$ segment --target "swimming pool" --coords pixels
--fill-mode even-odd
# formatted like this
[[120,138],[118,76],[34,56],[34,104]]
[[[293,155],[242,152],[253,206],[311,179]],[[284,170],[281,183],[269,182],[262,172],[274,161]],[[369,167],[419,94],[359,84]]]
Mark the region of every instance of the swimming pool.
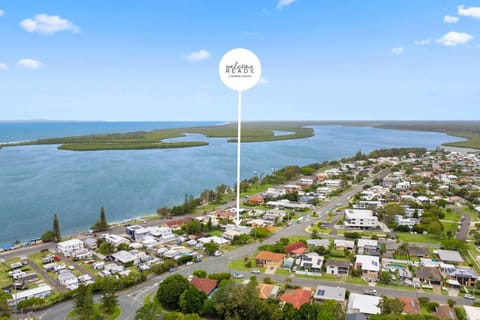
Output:
[[407,267],[405,265],[395,264],[387,264],[386,267],[392,269],[403,269]]

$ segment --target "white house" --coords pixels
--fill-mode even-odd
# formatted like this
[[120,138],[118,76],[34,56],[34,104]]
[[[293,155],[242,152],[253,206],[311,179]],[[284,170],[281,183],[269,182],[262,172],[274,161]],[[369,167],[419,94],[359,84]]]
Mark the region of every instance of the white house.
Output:
[[345,210],[344,226],[350,228],[355,228],[366,229],[375,228],[379,227],[378,218],[372,214],[374,213],[370,210],[346,209]]
[[326,267],[326,274],[336,275],[339,276],[343,276],[348,275],[350,264],[348,261],[342,260],[336,260],[330,259],[325,263]]
[[330,300],[334,300],[340,302],[344,302],[346,293],[346,289],[341,287],[333,287],[320,285],[316,287],[316,289],[313,298],[318,301]]
[[355,293],[351,293],[349,297],[347,308],[347,313],[362,313],[367,315],[380,314],[381,312],[380,308],[378,307],[381,297],[359,294]]
[[17,291],[12,295],[12,299],[8,301],[10,305],[15,305],[19,302],[25,300],[33,298],[44,298],[51,295],[52,291],[51,287],[47,285],[43,285],[36,288],[31,289],[23,291]]
[[378,246],[378,240],[370,239],[362,239],[362,238],[357,240],[357,253],[360,254],[373,254],[377,252],[379,247]]
[[152,236],[159,239],[161,243],[162,242],[167,242],[175,240],[176,238],[175,234],[173,233],[171,228],[167,227],[150,227],[148,228],[147,228]]
[[127,251],[122,250],[112,254],[112,256],[115,260],[116,261],[122,264],[133,263],[134,265],[138,264],[139,259],[138,258],[138,257],[134,255]]
[[375,256],[360,255],[356,255],[355,266],[355,268],[360,268],[362,272],[362,278],[367,279],[373,280],[378,279],[378,274],[380,270],[380,264],[379,257]]
[[71,239],[57,244],[57,251],[61,253],[66,256],[70,256],[70,254],[74,251],[79,249],[83,249],[83,243],[81,240],[77,239]]
[[301,260],[300,267],[314,271],[320,272],[323,264],[324,258],[324,257],[319,255],[316,253],[308,253],[303,255]]
[[124,243],[128,245],[130,244],[130,241],[127,239],[115,234],[106,234],[102,235],[102,237],[106,242],[111,243],[114,247],[118,247],[120,244]]
[[342,183],[342,180],[338,179],[330,179],[326,180],[325,179],[322,183],[321,181],[321,185],[324,185],[325,187],[332,188],[340,188]]
[[409,228],[413,228],[415,225],[419,223],[419,219],[413,218],[405,218],[400,215],[395,215],[395,221],[398,226],[408,226]]
[[301,178],[299,181],[300,184],[305,185],[313,185],[314,181],[311,179],[305,178]]
[[355,243],[353,240],[335,239],[334,240],[334,246],[336,250],[353,250],[355,247]]

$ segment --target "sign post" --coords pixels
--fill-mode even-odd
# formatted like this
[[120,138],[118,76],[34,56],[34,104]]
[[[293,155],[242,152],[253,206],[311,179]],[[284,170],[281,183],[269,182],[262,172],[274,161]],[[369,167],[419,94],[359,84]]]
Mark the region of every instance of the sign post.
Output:
[[242,48],[238,48],[229,51],[224,55],[219,64],[219,74],[222,81],[227,87],[238,92],[238,116],[237,125],[238,129],[237,136],[237,175],[236,198],[236,215],[234,219],[235,224],[238,226],[241,222],[240,215],[240,185],[241,139],[241,119],[242,91],[248,90],[256,85],[260,79],[261,75],[261,65],[259,59],[252,51]]

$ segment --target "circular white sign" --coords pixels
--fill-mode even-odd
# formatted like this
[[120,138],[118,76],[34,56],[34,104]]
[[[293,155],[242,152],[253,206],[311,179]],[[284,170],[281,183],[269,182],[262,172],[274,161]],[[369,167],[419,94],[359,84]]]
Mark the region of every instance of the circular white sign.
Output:
[[238,91],[245,91],[255,86],[261,78],[261,64],[257,56],[252,51],[242,48],[238,48],[228,51],[222,58],[219,65],[219,74],[222,81],[228,88]]

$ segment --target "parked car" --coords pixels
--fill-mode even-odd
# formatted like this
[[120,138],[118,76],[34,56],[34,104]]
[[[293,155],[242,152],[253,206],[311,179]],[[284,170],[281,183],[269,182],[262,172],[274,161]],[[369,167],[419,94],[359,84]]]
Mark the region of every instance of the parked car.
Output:
[[215,256],[217,257],[222,255],[223,254],[220,250],[216,250],[214,253]]
[[234,272],[232,275],[233,278],[236,279],[241,279],[245,276],[241,273],[239,272]]
[[364,294],[368,295],[372,295],[376,296],[377,294],[377,290],[375,289],[370,288],[365,290],[364,289]]
[[466,294],[465,293],[464,298],[470,300],[475,300],[475,296],[474,296],[470,294]]
[[260,274],[261,273],[259,269],[251,269],[251,271],[250,272],[254,274]]

